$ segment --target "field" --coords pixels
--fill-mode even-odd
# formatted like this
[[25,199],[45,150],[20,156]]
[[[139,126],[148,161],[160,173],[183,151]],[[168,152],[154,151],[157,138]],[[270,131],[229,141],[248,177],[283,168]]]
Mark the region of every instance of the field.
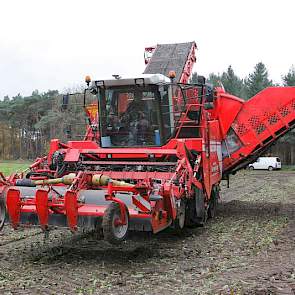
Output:
[[17,161],[19,162],[11,161],[0,161],[0,172],[2,172],[7,176],[14,172],[19,171],[21,171],[27,168],[31,163],[32,162],[24,161]]
[[220,204],[218,217],[208,222],[204,228],[187,229],[179,235],[169,230],[154,236],[143,234],[131,234],[130,239],[118,247],[111,246],[102,241],[98,241],[94,235],[82,233],[71,235],[68,231],[54,230],[46,241],[39,229],[27,229],[14,232],[8,225],[0,234],[0,294],[168,294],[295,294],[295,172],[289,171],[268,172],[258,171],[243,171],[231,178],[231,187],[222,186],[222,199]]

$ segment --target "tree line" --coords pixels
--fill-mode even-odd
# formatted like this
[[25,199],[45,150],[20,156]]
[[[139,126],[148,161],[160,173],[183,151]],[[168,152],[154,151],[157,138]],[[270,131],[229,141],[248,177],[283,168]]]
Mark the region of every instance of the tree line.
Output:
[[[295,67],[293,66],[290,67],[289,71],[281,76],[281,83],[274,83],[269,77],[269,73],[264,63],[260,62],[255,65],[253,71],[246,78],[241,78],[235,74],[234,70],[230,64],[227,69],[227,70],[220,74],[210,73],[206,83],[210,83],[214,86],[223,86],[225,90],[229,93],[239,97],[245,100],[249,99],[265,88],[273,86],[295,86]],[[280,139],[279,138],[279,142],[289,144],[292,149],[295,142],[295,130],[292,130]],[[197,73],[193,73],[191,81],[196,83],[198,75]],[[290,158],[295,158],[295,155]],[[291,153],[294,153],[293,149]],[[286,155],[285,158],[289,158]],[[292,159],[292,163],[294,162]]]
[[45,155],[48,151],[49,143],[52,138],[58,138],[65,141],[73,138],[73,134],[75,134],[75,139],[83,137],[86,124],[84,112],[82,110],[82,103],[83,99],[81,94],[70,95],[68,108],[63,105],[63,96],[56,90],[50,90],[40,94],[38,90],[34,90],[32,95],[23,97],[19,94],[11,98],[7,96],[0,102],[0,159],[10,160],[11,159],[35,159],[36,157]]
[[[56,90],[49,90],[43,93],[36,90],[29,96],[23,96],[19,94],[11,98],[6,96],[0,100],[0,159],[32,159],[46,154],[48,149],[50,139],[54,138],[58,138],[64,141],[75,138],[80,139],[83,137],[86,124],[86,119],[82,107],[83,97],[79,94],[72,95],[68,97],[69,103],[67,108],[64,104],[64,96]],[[223,85],[226,91],[230,93],[246,100],[253,96],[261,90],[269,86],[278,86],[270,78],[266,66],[261,62],[256,64],[252,73],[245,78],[238,77],[230,65],[226,71],[220,74],[212,73],[208,77],[207,81],[215,86]],[[282,76],[282,86],[295,86],[295,68],[291,67],[288,73]],[[292,134],[284,138],[287,142],[295,142],[295,136]],[[195,72],[192,76],[191,82],[196,82],[197,75]]]
[[[210,73],[207,82],[213,84],[213,86],[223,86],[226,91],[245,100],[249,99],[262,90],[268,87],[273,86],[295,86],[295,67],[293,66],[289,69],[288,73],[281,76],[282,80],[281,83],[275,83],[269,78],[269,74],[267,69],[264,63],[260,62],[255,65],[253,72],[248,75],[247,77],[243,78],[238,77],[235,73],[231,65],[227,69],[226,71],[220,74]],[[198,73],[193,73],[191,80],[191,82],[197,82]]]

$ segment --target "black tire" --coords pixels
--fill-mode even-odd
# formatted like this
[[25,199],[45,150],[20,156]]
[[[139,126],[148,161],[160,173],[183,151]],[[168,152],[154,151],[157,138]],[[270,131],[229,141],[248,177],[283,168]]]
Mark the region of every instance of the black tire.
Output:
[[218,186],[214,186],[211,193],[211,197],[209,203],[208,214],[208,218],[214,218],[216,215],[218,203],[219,195],[219,188]]
[[6,211],[4,201],[0,196],[0,232],[3,228],[5,223],[6,215]]
[[270,166],[268,167],[268,171],[273,171],[274,169],[274,167]]
[[126,225],[116,225],[115,223],[118,218],[120,218],[121,214],[120,205],[115,202],[110,203],[110,204],[105,211],[103,218],[102,224],[103,234],[105,240],[112,244],[118,245],[119,244],[126,239],[127,235],[128,235],[129,219],[128,209],[126,206],[126,221],[127,221]]
[[249,170],[254,170],[254,167],[253,166],[249,166]]
[[206,223],[207,219],[207,211],[205,207],[205,200],[203,192],[199,189],[195,188],[195,194],[193,198],[188,200],[186,207],[186,225],[189,227],[202,226]]
[[180,204],[178,208],[177,209],[177,214],[176,218],[173,223],[173,226],[176,231],[180,231],[184,228],[186,221],[186,202],[184,200],[180,200]]

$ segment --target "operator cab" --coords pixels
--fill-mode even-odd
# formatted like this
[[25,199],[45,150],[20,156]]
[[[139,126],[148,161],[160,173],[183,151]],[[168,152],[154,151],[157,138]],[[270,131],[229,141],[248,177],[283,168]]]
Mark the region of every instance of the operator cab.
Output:
[[159,74],[144,74],[137,78],[104,80],[92,82],[91,90],[97,93],[98,97],[99,117],[101,147],[135,147],[160,146],[166,143],[170,138],[175,136],[175,130],[182,111],[185,109],[185,100],[182,95],[178,95],[183,92],[179,90],[176,96],[177,89],[172,84],[170,79],[163,75]]

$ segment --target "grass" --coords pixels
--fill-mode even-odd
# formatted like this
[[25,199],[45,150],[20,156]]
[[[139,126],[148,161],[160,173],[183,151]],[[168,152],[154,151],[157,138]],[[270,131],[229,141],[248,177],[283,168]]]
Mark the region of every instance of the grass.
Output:
[[14,172],[22,171],[23,170],[27,168],[32,163],[28,161],[0,161],[0,172],[3,172],[5,176],[7,176]]
[[285,171],[295,171],[295,165],[282,165],[282,170]]

